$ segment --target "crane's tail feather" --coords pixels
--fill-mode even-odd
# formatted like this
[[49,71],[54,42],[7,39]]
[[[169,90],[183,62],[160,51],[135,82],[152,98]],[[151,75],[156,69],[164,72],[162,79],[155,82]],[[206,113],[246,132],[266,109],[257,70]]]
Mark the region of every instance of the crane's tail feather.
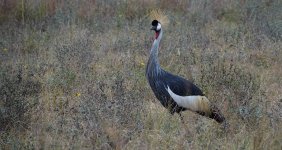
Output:
[[213,106],[212,105],[211,110],[212,112],[210,116],[209,117],[215,120],[219,123],[221,123],[225,121],[225,118],[221,112],[217,107]]
[[221,112],[216,106],[212,105],[209,101],[205,96],[202,96],[198,98],[196,103],[198,107],[196,111],[197,113],[201,115],[206,116],[215,120],[219,123],[222,123],[225,119],[225,118]]
[[201,115],[204,116],[208,117],[212,119],[213,119],[219,123],[223,123],[225,120],[225,118],[217,107],[213,106],[211,107],[209,112],[197,111],[196,112]]

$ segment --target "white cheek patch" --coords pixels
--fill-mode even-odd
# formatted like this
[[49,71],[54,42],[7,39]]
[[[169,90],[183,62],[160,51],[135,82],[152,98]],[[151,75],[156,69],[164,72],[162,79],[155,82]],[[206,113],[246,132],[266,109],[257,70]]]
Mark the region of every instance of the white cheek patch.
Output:
[[168,86],[167,90],[170,95],[173,99],[179,106],[183,107],[192,111],[199,111],[204,112],[208,114],[210,114],[210,103],[208,99],[204,96],[181,96],[176,94],[172,92],[170,88]]
[[158,23],[157,28],[158,32],[161,28],[161,25],[162,24]]

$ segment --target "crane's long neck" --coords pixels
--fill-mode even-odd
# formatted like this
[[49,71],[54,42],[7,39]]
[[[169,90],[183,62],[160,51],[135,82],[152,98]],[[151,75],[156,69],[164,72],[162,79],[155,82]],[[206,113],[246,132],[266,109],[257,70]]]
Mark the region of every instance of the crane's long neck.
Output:
[[162,71],[162,70],[159,63],[158,56],[158,52],[159,46],[162,36],[163,32],[162,29],[158,32],[156,32],[156,37],[153,43],[151,50],[149,59],[147,65],[146,73],[147,77],[150,76],[155,76],[159,75]]

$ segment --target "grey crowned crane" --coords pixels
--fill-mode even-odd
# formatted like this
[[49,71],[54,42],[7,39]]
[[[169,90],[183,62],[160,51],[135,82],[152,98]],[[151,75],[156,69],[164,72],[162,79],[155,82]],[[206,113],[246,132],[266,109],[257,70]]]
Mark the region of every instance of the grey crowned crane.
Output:
[[165,108],[167,108],[171,114],[178,113],[183,121],[183,117],[181,115],[181,111],[189,110],[204,116],[211,118],[215,120],[219,123],[222,123],[225,119],[218,108],[213,105],[204,95],[202,91],[195,85],[191,82],[179,76],[170,73],[162,69],[160,66],[158,58],[158,51],[160,42],[163,34],[163,30],[160,22],[156,20],[152,20],[152,26],[151,30],[155,30],[155,38],[150,52],[150,56],[146,68],[146,77],[152,90],[157,98]]

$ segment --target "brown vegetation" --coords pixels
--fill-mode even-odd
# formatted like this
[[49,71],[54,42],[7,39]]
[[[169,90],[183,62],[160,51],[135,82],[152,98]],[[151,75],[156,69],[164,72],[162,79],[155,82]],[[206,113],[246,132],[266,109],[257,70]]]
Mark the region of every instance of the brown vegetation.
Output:
[[[160,0],[136,0],[122,1],[100,0],[1,0],[0,5],[0,144],[1,149],[282,149],[282,131],[282,41],[282,2],[278,0],[240,0],[215,1],[199,0],[176,0],[172,1]],[[170,24],[164,28],[164,35],[160,52],[160,60],[163,68],[191,80],[203,90],[209,99],[221,109],[229,123],[227,130],[214,121],[187,111],[183,113],[186,124],[182,124],[179,116],[169,114],[155,98],[145,78],[145,67],[154,34],[149,30],[151,21],[147,13],[156,8],[163,10],[170,20]]]

